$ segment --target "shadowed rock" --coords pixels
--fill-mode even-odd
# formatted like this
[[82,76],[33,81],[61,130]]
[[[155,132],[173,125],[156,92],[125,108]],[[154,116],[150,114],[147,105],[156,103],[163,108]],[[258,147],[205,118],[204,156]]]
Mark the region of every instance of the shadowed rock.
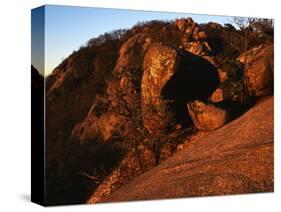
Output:
[[207,100],[218,86],[219,84],[219,80],[217,70],[210,62],[205,59],[201,57],[188,52],[181,52],[180,58],[177,71],[162,88],[161,94],[163,98],[169,100],[169,106],[171,110],[175,115],[176,121],[185,126],[189,126],[192,124],[188,113],[186,105],[187,103],[195,100],[199,100],[203,101]]

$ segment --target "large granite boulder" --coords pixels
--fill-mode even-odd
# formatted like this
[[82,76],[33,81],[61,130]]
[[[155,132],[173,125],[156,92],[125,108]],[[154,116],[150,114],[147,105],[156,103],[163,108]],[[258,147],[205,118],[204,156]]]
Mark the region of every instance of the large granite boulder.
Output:
[[273,43],[267,43],[251,49],[238,57],[238,61],[245,64],[247,68],[246,69],[245,74],[247,81],[247,86],[251,94],[258,97],[268,95],[273,92],[273,77],[274,73],[273,66]]
[[178,59],[178,55],[176,50],[172,48],[158,44],[151,47],[147,52],[144,59],[143,68],[143,75],[141,85],[141,93],[143,122],[145,127],[152,133],[161,133],[170,124],[172,120],[172,116],[167,109],[167,102],[162,98],[161,93],[163,87],[168,81],[175,73],[177,69]]

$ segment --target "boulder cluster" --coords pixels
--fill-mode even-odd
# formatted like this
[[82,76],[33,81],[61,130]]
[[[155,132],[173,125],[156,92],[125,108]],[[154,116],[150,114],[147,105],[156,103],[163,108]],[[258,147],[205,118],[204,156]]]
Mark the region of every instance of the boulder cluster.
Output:
[[[159,163],[159,158],[165,159],[176,151],[176,146],[164,145],[155,149],[156,143],[164,137],[170,138],[171,134],[185,127],[194,127],[199,130],[210,131],[220,128],[232,118],[231,113],[224,105],[226,101],[224,91],[220,85],[228,80],[227,72],[220,67],[208,42],[208,33],[199,25],[190,18],[185,19],[181,18],[174,23],[180,32],[181,47],[174,48],[155,41],[145,32],[135,34],[123,44],[119,50],[118,58],[114,66],[105,94],[96,96],[86,116],[72,129],[71,136],[84,144],[99,137],[106,142],[125,140],[135,141],[136,146],[121,162],[119,166],[108,176],[89,199],[89,203],[98,202],[120,187]],[[246,78],[245,84],[250,92],[256,97],[268,95],[273,92],[273,45],[267,43],[242,54],[237,60],[245,65],[244,74]],[[55,92],[70,79],[70,75],[77,79],[83,78],[87,73],[79,72],[71,67],[67,67],[72,71],[57,73],[57,78],[53,80],[46,97],[52,99]],[[145,145],[146,135],[153,140],[154,149]],[[141,139],[137,141],[136,135],[140,135]],[[155,143],[155,137],[160,138]]]
[[[213,130],[220,127],[228,121],[228,113],[225,109],[219,108],[214,104],[224,102],[224,95],[223,90],[219,88],[219,84],[227,80],[226,72],[221,69],[207,42],[207,33],[201,29],[199,25],[190,18],[185,19],[179,19],[175,23],[181,33],[182,48],[177,49],[154,42],[144,33],[140,33],[135,35],[122,45],[119,52],[119,56],[112,74],[113,78],[109,83],[106,96],[97,96],[93,105],[84,120],[75,127],[72,132],[73,136],[77,136],[81,143],[98,135],[105,140],[109,140],[116,136],[127,137],[134,128],[134,120],[133,116],[141,116],[143,124],[149,132],[159,135],[164,132],[171,124],[173,117],[169,110],[169,103],[170,99],[163,98],[163,89],[168,82],[183,67],[183,60],[186,60],[186,72],[200,72],[199,66],[194,65],[196,59],[188,59],[195,55],[207,61],[212,68],[208,69],[215,69],[217,76],[213,75],[213,79],[207,74],[202,75],[199,79],[191,75],[186,75],[186,82],[196,80],[199,86],[194,87],[195,92],[201,87],[204,93],[204,83],[208,83],[218,77],[219,82],[209,95],[204,98],[200,95],[187,98],[186,105],[187,116],[191,116],[192,121],[198,129],[205,130]],[[257,96],[267,95],[272,92],[273,76],[272,60],[273,49],[272,45],[263,45],[247,52],[248,67],[245,71],[248,81],[248,85],[251,91]],[[241,55],[238,59],[241,63],[245,63],[245,55]],[[50,90],[52,91],[62,80],[58,80]],[[181,95],[181,93],[188,93],[191,91],[186,90],[174,95]],[[135,114],[138,107],[142,112],[142,114]],[[193,56],[187,56],[181,52],[187,52]],[[223,110],[225,115],[217,115]],[[181,89],[193,89],[187,86]],[[217,109],[219,112],[213,112]],[[205,89],[206,93],[210,92]]]
[[[106,96],[96,98],[95,102],[85,119],[75,127],[72,133],[82,142],[99,135],[104,139],[108,141],[116,136],[129,138],[136,127],[137,119],[141,119],[142,124],[150,134],[160,137],[167,132],[167,128],[176,129],[182,128],[182,123],[176,123],[173,107],[177,110],[180,103],[185,115],[179,114],[191,120],[193,125],[199,130],[208,131],[218,129],[231,119],[231,114],[226,108],[218,106],[225,101],[223,89],[218,86],[228,79],[226,72],[221,69],[207,41],[208,35],[190,18],[177,20],[175,23],[181,33],[181,46],[177,49],[155,42],[144,33],[137,34],[124,43],[119,52],[119,57],[113,71],[114,78],[109,84]],[[103,184],[98,188],[88,201],[92,203],[100,201],[119,187],[157,164],[155,156],[152,150],[142,144],[139,157],[147,157],[141,166],[135,153],[128,154],[119,167],[105,179]],[[269,56],[272,52],[272,46],[265,45],[251,51],[251,65],[245,70],[245,74],[248,78],[249,86],[256,96],[266,95],[271,92],[273,79],[272,70],[272,60]],[[172,150],[168,147],[165,154],[172,155]],[[97,113],[98,107],[102,107],[102,113]],[[136,111],[139,107],[141,114]]]
[[186,50],[197,55],[204,56],[210,55],[212,50],[207,42],[207,36],[206,32],[201,29],[199,25],[190,18],[185,19],[181,18],[183,19],[178,19],[175,23],[179,30],[180,30],[182,47]]

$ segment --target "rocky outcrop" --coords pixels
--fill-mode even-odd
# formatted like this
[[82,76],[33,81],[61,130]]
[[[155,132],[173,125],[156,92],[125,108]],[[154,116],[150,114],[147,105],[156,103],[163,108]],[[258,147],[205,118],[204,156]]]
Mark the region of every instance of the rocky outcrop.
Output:
[[164,141],[156,137],[150,139],[146,138],[142,143],[136,146],[132,149],[120,163],[120,165],[111,173],[107,176],[99,186],[88,199],[86,203],[97,203],[102,202],[112,194],[120,188],[164,161],[183,148],[186,143],[194,139],[199,135],[190,135],[190,130],[185,130],[183,131],[176,131],[173,133],[166,136]]
[[273,43],[265,44],[256,47],[251,49],[245,53],[238,57],[238,61],[245,64],[247,68],[245,72],[245,75],[247,79],[247,85],[249,90],[253,95],[258,97],[263,96],[270,95],[273,91]]
[[202,31],[199,25],[190,18],[186,18],[188,19],[179,19],[175,22],[177,26],[181,33],[181,41],[182,45],[185,50],[197,55],[203,56],[210,55],[211,51],[212,51],[208,43],[206,42],[207,38],[205,31]]
[[158,134],[165,133],[166,129],[174,125],[179,122],[184,125],[189,125],[187,121],[189,117],[186,111],[186,103],[197,99],[206,100],[219,85],[219,80],[216,67],[215,67],[206,59],[184,50],[178,51],[162,45],[154,45],[147,52],[144,59],[142,83],[141,91],[143,119],[144,126],[151,132],[149,133]]
[[102,183],[95,191],[87,201],[89,204],[96,203],[100,202],[122,186],[128,183],[148,170],[156,165],[156,160],[155,155],[152,150],[148,148],[144,145],[140,145],[138,148],[138,152],[133,151],[128,154],[122,161],[118,167],[118,168],[113,171],[108,177],[106,177]]
[[[233,51],[228,51],[229,45],[223,50],[225,43],[222,43],[222,26],[215,23],[197,24],[190,18],[169,22],[155,21],[137,25],[130,30],[123,30],[107,33],[91,40],[87,45],[74,52],[58,66],[46,80],[47,95],[46,100],[47,128],[46,141],[48,156],[48,187],[50,192],[48,198],[64,200],[80,202],[88,199],[88,203],[93,203],[107,201],[122,189],[130,188],[131,182],[147,172],[161,169],[163,162],[180,150],[185,153],[168,168],[174,171],[164,170],[163,172],[167,179],[175,173],[175,177],[165,185],[165,179],[158,172],[156,178],[148,179],[136,189],[137,198],[142,196],[139,192],[148,185],[151,194],[144,192],[144,198],[151,197],[160,198],[165,195],[169,197],[185,195],[189,196],[211,194],[218,192],[227,192],[236,185],[231,183],[237,178],[237,191],[248,191],[247,184],[251,188],[261,187],[254,185],[261,182],[244,173],[244,168],[240,166],[247,155],[252,155],[244,145],[255,146],[256,139],[255,135],[250,134],[249,142],[245,144],[234,136],[236,132],[230,122],[230,111],[235,111],[235,118],[241,115],[239,89],[245,87],[241,79],[232,74],[232,63],[229,70],[219,62],[233,62]],[[248,87],[258,96],[268,95],[272,84],[268,67],[272,65],[266,44],[249,52],[251,64],[245,73],[248,78]],[[225,155],[232,142],[242,147],[246,155],[241,155],[237,149],[230,149],[241,158],[240,163],[231,163],[232,155]],[[238,167],[238,171],[231,169],[234,174],[222,171],[222,164],[217,164],[215,159],[232,167]],[[251,133],[251,123],[244,119],[240,124],[248,123],[242,129],[235,125],[243,133],[245,127]],[[164,195],[161,191],[160,184],[164,187]],[[197,133],[206,137],[195,137]],[[188,170],[180,168],[188,165]],[[184,172],[181,176],[177,170]],[[208,165],[203,167],[205,160]],[[234,86],[224,86],[228,83]],[[226,138],[229,132],[233,134]],[[182,162],[183,157],[188,161]],[[235,101],[233,96],[238,96]],[[202,188],[207,182],[207,187]],[[181,182],[183,186],[177,185]]]
[[182,43],[187,43],[191,41],[203,41],[207,39],[207,36],[205,32],[201,30],[199,25],[195,22],[194,22],[192,18],[188,17],[190,18],[184,19],[182,18],[177,20],[175,23],[182,35],[181,40],[182,38]]
[[158,134],[164,131],[171,122],[173,117],[169,112],[166,100],[162,99],[161,93],[162,89],[169,79],[174,75],[177,70],[178,62],[178,56],[177,51],[169,47],[161,45],[153,45],[148,51],[145,56],[143,66],[143,75],[141,85],[141,93],[143,122],[145,127],[152,133]]
[[71,55],[68,59],[64,61],[56,68],[54,70],[48,77],[46,81],[46,86],[47,90],[46,94],[48,99],[48,101],[52,101],[60,94],[58,93],[68,92],[75,88],[77,82],[85,80],[91,73],[94,69],[93,68],[89,69],[85,68],[81,69],[77,66],[76,61],[78,60],[76,55]]
[[[184,98],[182,104],[185,105],[188,100],[199,98],[207,98],[217,86],[219,81],[215,67],[206,59],[188,52],[180,52],[170,47],[159,44],[152,44],[152,40],[144,34],[138,34],[123,44],[119,51],[119,57],[112,72],[113,77],[108,86],[106,96],[96,96],[93,104],[86,117],[82,122],[76,125],[72,132],[73,136],[78,138],[81,143],[100,137],[105,141],[128,139],[136,135],[132,132],[136,129],[136,121],[138,108],[141,108],[143,125],[153,135],[163,136],[171,124],[175,117],[173,111],[170,111],[170,102],[176,99],[169,99],[168,92],[175,92],[179,94],[185,92],[180,98]],[[108,176],[91,196],[88,202],[93,203],[100,202],[113,192],[131,181],[170,156],[176,151],[177,143],[170,145],[169,143],[160,145],[156,142],[153,151],[145,145],[139,143],[135,149],[131,150],[114,171]],[[175,85],[181,86],[177,88],[172,85],[171,90],[169,86],[171,79],[177,73],[181,74],[180,80],[176,79]],[[199,86],[198,93],[194,93],[192,88],[196,90]],[[188,113],[184,114],[188,117]],[[203,74],[206,78],[202,77]]]
[[221,127],[229,120],[229,116],[228,112],[224,109],[215,106],[211,104],[206,104],[200,101],[196,100],[196,101],[187,104],[188,110],[193,122],[197,128],[201,130],[208,131],[214,130]]
[[[140,84],[142,73],[142,65],[144,54],[153,41],[145,33],[138,33],[122,45],[119,51],[119,57],[112,72],[112,80],[109,82],[106,95],[101,97],[96,97],[93,105],[87,115],[82,122],[76,125],[71,134],[82,142],[96,138],[97,136],[101,136],[104,141],[106,141],[114,137],[126,137],[132,130],[133,125],[132,114],[136,109],[140,107]],[[100,114],[96,114],[95,111],[100,111]]]
[[[73,128],[72,135],[77,138],[82,142],[93,139],[99,136],[104,140],[109,140],[114,137],[127,137],[134,128],[134,124],[135,120],[140,118],[136,111],[141,111],[144,127],[151,133],[156,134],[160,134],[172,127],[181,119],[187,119],[179,121],[188,126],[189,118],[186,109],[186,102],[198,99],[205,100],[211,95],[218,85],[218,65],[216,59],[210,55],[211,50],[207,42],[202,39],[206,35],[194,21],[188,18],[184,23],[184,27],[182,21],[178,21],[178,26],[185,37],[191,32],[189,42],[184,44],[185,50],[178,51],[170,47],[159,44],[153,44],[152,39],[144,33],[140,33],[135,35],[122,45],[119,51],[119,56],[112,73],[112,78],[108,85],[106,95],[97,97],[96,98],[93,105],[85,118]],[[103,107],[100,116],[95,115],[92,111],[97,111],[101,105]],[[181,107],[180,111],[177,107]]]
[[144,200],[174,198],[178,198],[196,196],[218,195],[247,193],[266,192],[272,192],[274,183],[273,166],[273,97],[269,97],[263,100],[238,119],[213,132],[187,143],[184,149],[157,167],[144,174],[130,183],[124,186],[108,197],[104,202],[111,202],[135,200]]

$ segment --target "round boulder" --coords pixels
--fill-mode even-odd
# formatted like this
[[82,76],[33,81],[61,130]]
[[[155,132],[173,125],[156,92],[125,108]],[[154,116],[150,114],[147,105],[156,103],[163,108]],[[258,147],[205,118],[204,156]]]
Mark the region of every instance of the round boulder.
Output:
[[258,97],[263,96],[270,95],[273,91],[273,45],[271,44],[272,45],[267,45],[261,48],[256,51],[250,57],[250,61],[246,63],[248,63],[248,67],[244,75],[248,78],[247,79],[248,88],[253,95]]
[[211,104],[206,104],[200,101],[196,100],[194,102],[190,103],[187,104],[188,110],[194,124],[198,129],[205,131],[211,131],[221,127],[229,120],[229,115],[227,111],[221,108],[215,106]]

